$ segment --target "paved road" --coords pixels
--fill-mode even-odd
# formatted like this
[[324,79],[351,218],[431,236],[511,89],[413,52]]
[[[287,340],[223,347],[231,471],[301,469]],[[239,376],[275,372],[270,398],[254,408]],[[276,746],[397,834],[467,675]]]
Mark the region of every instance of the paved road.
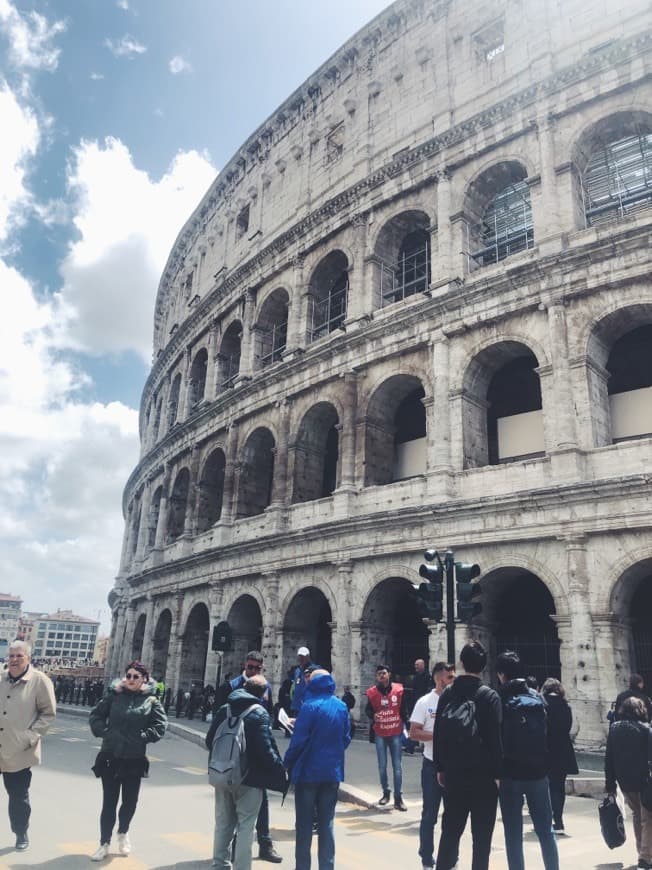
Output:
[[[141,800],[131,831],[134,853],[128,858],[113,856],[101,865],[91,864],[88,857],[97,846],[101,788],[89,770],[98,748],[98,741],[90,735],[85,720],[61,714],[46,741],[43,767],[33,772],[33,821],[30,833],[32,845],[29,851],[20,855],[13,850],[13,839],[5,819],[0,835],[0,869],[24,867],[70,870],[110,865],[115,870],[172,870],[208,869],[212,840],[212,791],[205,781],[206,752],[199,746],[172,735],[152,747],[152,777],[144,783]],[[410,800],[410,811],[401,814],[340,804],[336,818],[337,870],[421,867],[417,856],[419,804]],[[560,841],[561,867],[576,870],[621,870],[635,866],[631,834],[624,848],[610,853],[602,843],[598,830],[596,802],[587,799],[569,798],[566,824],[571,835]],[[271,816],[274,840],[284,859],[282,867],[293,869],[294,816],[291,795],[282,808],[279,797],[272,796]],[[539,870],[542,866],[537,843],[526,822],[525,851],[528,870]],[[497,825],[491,870],[506,870],[501,825]],[[369,778],[373,778],[373,749],[363,743],[353,749],[360,764],[371,758]],[[459,870],[470,868],[470,841],[468,833],[463,841]],[[418,770],[420,759],[407,759],[409,771]],[[254,866],[260,870],[270,865],[255,860]]]

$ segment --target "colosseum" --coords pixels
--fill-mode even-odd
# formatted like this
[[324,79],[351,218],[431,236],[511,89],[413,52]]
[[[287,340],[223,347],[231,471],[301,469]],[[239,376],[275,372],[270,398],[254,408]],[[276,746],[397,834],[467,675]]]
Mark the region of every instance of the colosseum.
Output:
[[516,646],[535,677],[562,676],[579,725],[578,745],[593,749],[604,743],[607,710],[633,669],[652,683],[652,289],[649,272],[652,225],[652,34],[647,0],[607,4],[578,0],[525,4],[520,0],[485,0],[470,15],[465,0],[397,0],[339,49],[258,128],[224,167],[176,239],[160,282],[154,318],[154,358],[140,408],[141,457],[124,491],[125,534],[120,570],[109,597],[113,619],[109,673],[139,655],[173,688],[216,680],[220,654],[211,649],[212,628],[225,619],[234,631],[233,649],[223,655],[223,672],[237,672],[246,649],[261,647],[275,692],[302,644],[359,698],[383,659],[405,676],[418,655],[432,662],[447,655],[445,624],[424,619],[413,598],[424,547],[453,548],[457,559],[481,565],[482,612],[457,628],[457,643],[476,636],[495,652]]

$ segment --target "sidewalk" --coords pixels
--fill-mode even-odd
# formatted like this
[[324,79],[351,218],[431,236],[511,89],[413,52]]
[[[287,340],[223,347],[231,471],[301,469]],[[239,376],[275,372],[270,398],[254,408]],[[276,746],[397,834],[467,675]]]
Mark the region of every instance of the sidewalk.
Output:
[[[340,785],[341,799],[366,807],[375,806],[381,795],[375,749],[366,739],[354,739],[346,753],[345,782]],[[422,763],[421,752],[411,756],[403,753],[403,796],[407,806],[421,806],[420,774]],[[567,783],[567,793],[579,796],[602,797],[604,790],[604,776],[602,772],[590,769],[581,769],[579,776],[569,777]],[[182,717],[177,720],[171,710],[168,728],[169,732],[202,746],[210,724],[198,718],[191,720]],[[66,704],[58,704],[58,712],[79,716],[88,716],[90,708]],[[287,748],[288,738],[280,731],[273,732],[282,756]],[[391,763],[388,758],[390,783],[392,778]]]

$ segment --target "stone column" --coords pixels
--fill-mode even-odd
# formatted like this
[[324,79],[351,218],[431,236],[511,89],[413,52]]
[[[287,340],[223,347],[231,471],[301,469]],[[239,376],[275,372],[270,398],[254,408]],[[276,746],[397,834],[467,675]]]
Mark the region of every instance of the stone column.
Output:
[[470,272],[473,271],[473,264],[469,262],[469,239],[468,218],[462,211],[450,216],[450,280],[461,279]]
[[[209,640],[204,677],[204,684],[216,685],[219,664],[222,653],[211,649],[212,636],[214,627],[226,617],[223,611],[223,597],[224,590],[222,585],[215,584],[210,587],[208,595],[209,619]],[[221,681],[223,682],[225,673],[221,673]]]
[[128,508],[124,522],[124,528],[120,560],[120,574],[127,574],[129,566],[130,556],[131,520],[132,511]]
[[278,412],[278,441],[276,445],[270,508],[284,508],[287,504],[289,488],[288,473],[288,467],[289,409],[289,402],[285,399],[277,404]]
[[352,216],[351,221],[352,228],[354,265],[349,271],[349,289],[347,303],[346,327],[357,323],[362,318],[368,317],[373,309],[372,264],[367,261],[367,235],[369,220],[369,212],[363,212]]
[[113,677],[117,675],[125,630],[126,626],[127,608],[125,604],[120,604],[113,610],[112,622],[113,622],[110,646],[105,667],[105,684],[107,684]]
[[[178,593],[175,597],[175,602],[170,608],[172,615],[168,656],[167,677],[166,683],[174,687],[175,692],[179,688],[184,627],[182,623],[184,593]],[[185,689],[186,691],[190,688],[186,685]]]
[[121,673],[124,668],[128,664],[131,657],[133,644],[133,638],[135,626],[137,603],[131,600],[127,606],[127,610],[125,624],[125,631],[122,644],[114,663],[116,674]]
[[[152,594],[148,593],[146,597],[147,604],[146,607],[146,620],[141,659],[147,667],[151,667],[153,658],[154,614],[155,602]],[[159,675],[152,674],[156,679]]]
[[184,351],[181,372],[181,383],[179,401],[179,407],[177,419],[180,422],[184,421],[188,416],[190,408],[190,394],[191,392],[189,380],[189,375],[191,360],[191,348],[187,347]]
[[437,622],[429,620],[426,623],[429,633],[428,643],[429,653],[429,670],[431,671],[437,661],[447,661],[447,638],[446,625],[445,621]]
[[432,363],[433,397],[434,401],[431,415],[428,419],[428,433],[432,432],[432,441],[429,437],[429,470],[448,473],[453,471],[451,452],[451,420],[449,410],[450,372],[450,342],[441,330],[436,333],[432,346]]
[[149,527],[149,516],[151,508],[151,485],[148,481],[143,490],[141,498],[141,516],[138,540],[136,544],[135,561],[142,561],[146,556],[148,547]]
[[453,241],[452,227],[450,218],[452,211],[452,198],[450,173],[445,169],[439,172],[437,187],[437,221],[436,248],[434,244],[435,238],[432,239],[433,244],[431,248],[432,255],[431,278],[431,285],[441,284],[450,280],[454,274],[461,277],[464,273],[460,268],[455,269],[453,265],[454,259],[452,247]]
[[225,472],[223,492],[223,500],[221,516],[219,522],[220,525],[230,525],[233,521],[235,514],[235,508],[234,504],[236,476],[236,466],[238,443],[238,424],[234,422],[228,427],[227,437],[225,463]]
[[547,113],[541,112],[536,123],[540,160],[540,188],[536,202],[534,196],[532,201],[535,244],[541,248],[548,238],[560,236],[561,228],[560,215],[559,210],[560,202],[555,173],[555,160],[553,130],[554,121],[550,119]]
[[584,535],[568,537],[565,541],[567,558],[568,584],[569,624],[564,625],[561,620],[557,620],[563,654],[562,669],[562,681],[566,688],[570,703],[581,725],[578,745],[594,748],[602,741],[604,734],[604,724],[597,701],[602,695],[591,614],[589,608],[589,575],[587,555],[587,539]]
[[199,495],[198,477],[199,469],[199,458],[200,454],[198,448],[195,446],[192,451],[191,458],[189,464],[189,473],[190,477],[183,533],[184,537],[189,538],[195,534]]
[[242,333],[241,346],[240,365],[236,383],[239,383],[244,380],[250,380],[253,373],[253,357],[255,344],[254,339],[254,321],[255,299],[255,290],[249,289],[245,292],[242,321]]
[[340,463],[338,489],[345,489],[354,490],[356,482],[356,470],[355,466],[356,444],[357,389],[358,375],[354,372],[348,372],[343,375],[344,386],[343,397],[343,418],[341,422],[341,428],[339,441]]
[[263,633],[261,651],[264,657],[267,678],[273,688],[275,698],[285,676],[283,669],[283,636],[279,610],[280,588],[280,574],[277,570],[269,572],[263,572],[262,578],[264,589],[265,610],[263,614]]
[[163,478],[157,523],[154,549],[161,551],[165,544],[165,537],[167,522],[167,507],[169,491],[171,479],[171,468],[169,464],[166,466]]
[[350,623],[352,599],[353,571],[353,563],[348,561],[337,564],[337,617],[331,627],[331,660],[332,668],[339,692],[343,691],[345,685],[350,685],[352,674],[350,668],[352,651]]
[[356,720],[366,724],[364,709],[366,705],[366,700],[364,696],[364,692],[368,686],[363,685],[362,676],[362,637],[365,627],[365,623],[361,621],[357,622],[352,621],[349,623],[350,637],[350,654],[349,685],[352,693],[356,699],[357,703],[356,714]]
[[291,359],[305,349],[307,326],[306,322],[307,312],[307,287],[304,275],[304,269],[305,261],[303,256],[299,255],[292,260],[293,270],[293,283],[288,314],[288,328],[286,348],[283,354],[283,359]]
[[207,353],[208,354],[206,372],[205,399],[209,402],[214,401],[217,396],[217,377],[218,359],[217,361],[218,345],[219,327],[217,322],[213,321],[210,328],[208,340]]
[[564,303],[560,301],[554,301],[548,307],[548,326],[554,396],[554,406],[545,408],[545,412],[554,422],[554,442],[550,445],[557,449],[576,449],[578,445],[576,429],[576,410],[573,400],[568,349],[566,314]]

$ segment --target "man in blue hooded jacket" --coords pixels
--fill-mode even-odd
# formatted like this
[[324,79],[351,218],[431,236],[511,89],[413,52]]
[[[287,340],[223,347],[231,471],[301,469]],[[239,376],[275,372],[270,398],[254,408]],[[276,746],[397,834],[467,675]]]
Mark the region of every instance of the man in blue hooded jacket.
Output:
[[344,753],[350,742],[349,714],[346,705],[335,696],[335,682],[327,670],[313,671],[307,684],[303,701],[284,761],[295,789],[296,838],[295,847],[296,870],[310,870],[313,819],[316,814],[318,825],[318,870],[333,870],[335,851],[333,824],[339,784],[344,778]]

